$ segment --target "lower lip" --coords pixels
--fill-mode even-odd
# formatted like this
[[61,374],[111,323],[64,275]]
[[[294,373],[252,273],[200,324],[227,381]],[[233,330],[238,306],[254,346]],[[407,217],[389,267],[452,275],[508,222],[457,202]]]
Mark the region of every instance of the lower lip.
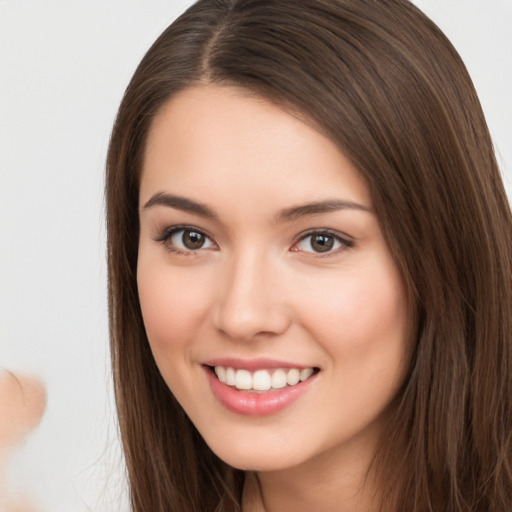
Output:
[[317,374],[315,374],[306,380],[293,386],[267,392],[262,392],[254,393],[238,390],[221,382],[209,368],[205,367],[211,389],[214,395],[225,408],[232,412],[243,415],[250,416],[266,416],[278,413],[289,406],[306,393]]

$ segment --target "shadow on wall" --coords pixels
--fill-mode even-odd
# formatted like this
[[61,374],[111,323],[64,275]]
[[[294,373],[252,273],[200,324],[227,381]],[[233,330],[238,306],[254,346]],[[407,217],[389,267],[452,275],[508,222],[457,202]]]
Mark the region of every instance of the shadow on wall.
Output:
[[40,380],[33,376],[12,373],[4,370],[0,370],[0,512],[41,512],[35,505],[19,497],[14,498],[9,496],[8,491],[5,487],[6,472],[10,455],[16,447],[22,443],[27,436],[40,422],[46,406],[46,394],[44,386]]

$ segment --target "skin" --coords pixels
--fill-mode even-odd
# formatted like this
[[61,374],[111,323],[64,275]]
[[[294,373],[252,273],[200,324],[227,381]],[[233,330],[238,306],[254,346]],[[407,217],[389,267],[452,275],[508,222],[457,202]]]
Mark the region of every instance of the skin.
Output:
[[[265,100],[235,88],[208,85],[189,88],[172,98],[154,119],[147,142],[140,188],[140,238],[137,280],[144,321],[153,354],[164,379],[212,450],[230,465],[250,471],[244,495],[244,511],[370,511],[374,489],[372,476],[365,478],[392,401],[404,379],[409,362],[410,345],[407,334],[407,303],[402,280],[379,226],[366,183],[336,145],[298,117]],[[280,412],[264,416],[248,416],[228,411],[211,392],[203,363],[224,356],[248,360],[264,358],[320,369],[303,396]],[[209,217],[164,204],[145,205],[159,192],[183,197],[207,206],[215,216]],[[185,224],[206,235],[204,246],[194,251],[182,246],[182,232],[161,242],[165,230]],[[282,212],[301,205],[334,200],[350,204],[342,209],[284,217]],[[314,252],[308,232],[329,230],[339,237],[327,253]]]
[[3,487],[7,463],[12,450],[21,443],[28,433],[38,425],[42,417],[46,404],[46,394],[44,386],[39,379],[31,375],[15,374],[5,371],[0,371],[0,509],[12,512],[36,512],[36,508],[27,501],[24,501],[18,497],[14,500],[9,499],[8,494]]

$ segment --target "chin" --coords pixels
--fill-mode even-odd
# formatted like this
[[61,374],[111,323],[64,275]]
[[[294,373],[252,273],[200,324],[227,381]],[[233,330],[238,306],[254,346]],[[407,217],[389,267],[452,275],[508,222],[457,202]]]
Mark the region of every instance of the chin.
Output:
[[298,463],[286,460],[278,456],[268,456],[268,454],[259,454],[255,455],[247,454],[228,454],[227,457],[221,456],[221,454],[217,454],[220,458],[230,466],[238,470],[261,472],[286,470],[297,465]]
[[[230,440],[218,441],[211,443],[206,441],[211,450],[222,460],[229,465],[237,469],[247,471],[273,471],[284,470],[298,465],[309,457],[305,454],[300,452],[299,446],[283,446],[282,439],[274,439],[273,442],[254,442],[253,435],[243,439],[237,437],[235,443]],[[249,442],[244,442],[246,438]]]

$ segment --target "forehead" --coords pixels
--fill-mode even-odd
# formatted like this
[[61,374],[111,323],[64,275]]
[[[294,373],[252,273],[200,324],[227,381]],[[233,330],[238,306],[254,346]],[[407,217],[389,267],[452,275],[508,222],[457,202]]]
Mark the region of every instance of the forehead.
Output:
[[234,88],[208,85],[186,89],[169,100],[155,117],[149,133],[143,163],[141,186],[141,201],[155,193],[163,191],[186,195],[197,194],[212,201],[223,196],[243,202],[253,199],[268,201],[279,198],[293,202],[321,200],[330,195],[371,205],[367,186],[357,170],[333,142],[302,120],[269,101]]

